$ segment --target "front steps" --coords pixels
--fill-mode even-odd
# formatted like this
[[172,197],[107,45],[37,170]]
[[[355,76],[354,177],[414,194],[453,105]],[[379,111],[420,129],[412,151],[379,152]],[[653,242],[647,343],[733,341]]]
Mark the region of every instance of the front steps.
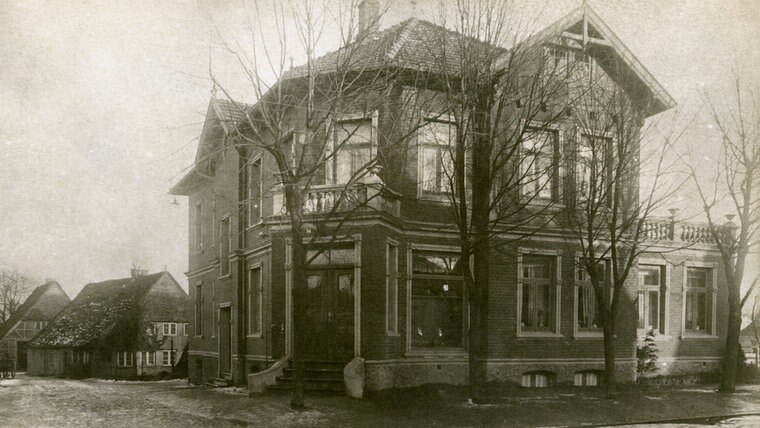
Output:
[[214,378],[207,381],[205,385],[211,387],[215,388],[222,387],[229,387],[233,385],[233,383],[231,379],[221,378]]
[[[346,363],[329,361],[305,361],[304,366],[305,390],[332,393],[345,393],[343,370]],[[292,363],[290,360],[287,367],[283,371],[283,375],[277,377],[275,385],[268,386],[267,389],[272,390],[290,390],[294,382],[294,376]]]

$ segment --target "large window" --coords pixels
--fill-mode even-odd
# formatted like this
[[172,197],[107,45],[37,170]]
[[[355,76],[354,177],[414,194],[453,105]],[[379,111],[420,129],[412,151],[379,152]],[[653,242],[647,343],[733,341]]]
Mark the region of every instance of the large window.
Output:
[[202,336],[203,332],[203,292],[203,282],[196,282],[195,293],[195,336]]
[[413,348],[460,348],[464,346],[463,336],[464,322],[464,292],[461,268],[459,264],[461,258],[457,255],[435,252],[419,251],[415,250],[412,254],[412,283],[411,296],[412,312],[411,317],[412,329],[411,333],[412,337],[411,342]]
[[220,274],[223,276],[230,274],[230,262],[229,258],[231,247],[231,226],[230,217],[226,217],[220,221]]
[[203,210],[202,203],[198,202],[195,207],[194,224],[195,222],[194,241],[194,246],[197,252],[203,250]]
[[262,304],[263,296],[261,284],[261,267],[256,267],[249,270],[249,275],[246,293],[247,297],[247,309],[246,313],[247,317],[247,335],[257,335],[261,334],[262,316]]
[[134,365],[134,353],[127,351],[117,352],[117,367],[130,367]]
[[523,196],[530,198],[538,197],[544,199],[558,199],[559,182],[558,181],[559,175],[557,170],[559,157],[558,136],[557,132],[549,130],[530,129],[526,131],[522,145],[521,168],[520,174],[521,188]]
[[713,334],[712,327],[713,285],[713,272],[711,268],[697,267],[686,267],[686,283],[684,307],[684,329],[687,334]]
[[176,336],[177,334],[177,323],[175,322],[163,322],[162,325],[162,335],[165,336]]
[[453,122],[437,121],[430,120],[418,129],[418,138],[421,163],[421,187],[423,194],[435,194],[450,193],[454,179],[454,149],[453,144],[456,137],[457,127]]
[[576,192],[578,200],[583,201],[591,200],[600,202],[609,199],[609,186],[611,182],[612,174],[612,168],[610,156],[613,148],[611,139],[602,137],[583,134],[577,148],[576,157]]
[[386,330],[387,334],[394,335],[398,333],[398,246],[393,243],[388,243],[386,255]]
[[248,203],[248,225],[255,225],[261,221],[262,213],[262,162],[260,157],[250,163],[248,166],[247,183],[248,187],[247,191]]
[[336,123],[332,150],[333,154],[326,172],[328,184],[334,183],[345,184],[361,176],[361,170],[367,167],[372,159],[372,149],[374,128],[372,118],[363,118],[355,120],[340,121]]
[[664,316],[665,312],[665,298],[667,294],[665,272],[665,267],[660,265],[652,265],[642,264],[638,266],[638,278],[639,284],[637,301],[638,323],[637,327],[641,335],[651,330],[659,334],[665,334]]
[[[589,274],[586,269],[586,263],[584,259],[579,259],[576,266],[576,317],[576,331],[581,333],[586,332],[601,332],[601,313],[597,303],[596,292]],[[595,274],[602,289],[611,288],[606,268],[607,262],[598,262],[595,266]]]
[[519,279],[518,284],[519,290],[518,333],[524,334],[533,332],[548,333],[558,333],[557,319],[558,267],[558,257],[550,255],[528,254],[521,254],[519,260]]
[[155,352],[151,351],[143,351],[145,352],[141,352],[141,365],[146,366],[154,366],[155,364]]
[[162,353],[162,365],[165,366],[172,366],[174,363],[176,359],[176,350],[163,350]]

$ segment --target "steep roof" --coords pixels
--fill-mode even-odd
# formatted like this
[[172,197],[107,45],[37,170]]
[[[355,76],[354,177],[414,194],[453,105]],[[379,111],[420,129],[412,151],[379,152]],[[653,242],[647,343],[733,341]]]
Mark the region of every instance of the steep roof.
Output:
[[[49,281],[44,284],[36,287],[23,303],[11,316],[4,324],[0,325],[0,338],[1,340],[19,321],[42,314],[37,314],[32,310],[39,301],[42,296],[52,287],[56,287],[63,291],[59,284],[55,281]],[[38,320],[43,320],[46,318],[41,316],[34,319]]]
[[85,347],[102,338],[106,337],[118,323],[124,320],[138,305],[140,300],[151,287],[165,275],[171,276],[167,271],[149,275],[111,280],[87,284],[72,302],[45,328],[33,338],[29,345],[33,347]]

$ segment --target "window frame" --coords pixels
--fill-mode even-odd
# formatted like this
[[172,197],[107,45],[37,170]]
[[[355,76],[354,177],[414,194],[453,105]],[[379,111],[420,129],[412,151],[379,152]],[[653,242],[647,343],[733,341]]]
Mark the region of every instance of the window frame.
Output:
[[[368,146],[369,150],[369,161],[370,165],[377,157],[378,137],[379,112],[375,110],[368,114],[360,113],[343,115],[337,118],[332,121],[328,121],[328,139],[325,149],[325,185],[331,186],[338,185],[344,185],[349,182],[344,182],[338,181],[339,162],[340,152],[351,146]],[[339,124],[358,123],[363,122],[369,122],[370,128],[370,140],[366,143],[350,143],[350,141],[336,141],[336,136]],[[351,173],[352,177],[360,169],[357,169]]]
[[117,351],[116,353],[117,367],[134,367],[134,353],[130,351]]
[[[264,299],[262,263],[257,263],[249,266],[248,273],[248,277],[246,280],[246,308],[245,312],[246,318],[246,337],[261,337],[263,332],[263,305]],[[257,277],[258,286],[256,290],[252,290],[252,279]],[[257,310],[255,312],[252,311],[254,301],[256,304]],[[257,330],[254,329],[253,322],[255,320],[257,321]],[[254,314],[256,318],[254,319]]]
[[461,255],[461,248],[454,246],[415,244],[407,244],[406,255],[407,264],[406,317],[406,355],[410,356],[429,355],[446,355],[461,356],[466,355],[468,346],[466,333],[469,327],[469,314],[467,289],[463,285],[462,302],[462,337],[463,347],[442,347],[422,348],[412,346],[412,340],[413,282],[415,278],[420,278],[420,274],[413,274],[413,262],[414,252],[425,252],[448,253],[452,255]]
[[[716,263],[693,261],[687,261],[683,263],[682,293],[681,298],[682,302],[681,307],[681,339],[718,339],[717,332],[717,324],[718,264]],[[707,277],[709,284],[704,288],[705,298],[705,324],[711,329],[704,333],[700,333],[695,330],[686,329],[686,312],[687,296],[689,291],[696,288],[688,286],[688,270],[691,268],[707,270],[709,274]]]
[[[249,228],[260,224],[263,220],[263,159],[261,155],[257,153],[246,165],[246,178],[247,216],[247,224]],[[258,165],[258,177],[254,177],[254,165]],[[254,202],[254,190],[258,188],[258,194]]]
[[[517,294],[516,331],[517,337],[546,338],[559,338],[564,337],[561,333],[561,301],[562,279],[562,250],[556,250],[536,249],[530,248],[518,248],[517,261]],[[527,283],[536,282],[532,279],[523,277],[523,257],[527,255],[552,258],[554,273],[553,277],[549,279],[550,283],[550,289],[553,289],[554,310],[553,319],[553,326],[548,330],[527,330],[522,327],[522,311],[524,287]]]
[[386,267],[385,290],[385,324],[387,336],[399,336],[398,324],[398,287],[400,275],[399,268],[400,247],[397,241],[388,238],[386,244]]
[[141,354],[141,366],[150,367],[156,366],[155,365],[155,352],[153,351],[143,351],[139,354]]
[[[577,135],[574,153],[574,175],[575,203],[587,203],[590,198],[592,180],[595,175],[595,169],[602,168],[601,172],[605,174],[604,183],[608,190],[604,193],[597,196],[606,198],[604,201],[598,199],[594,202],[601,206],[606,207],[610,206],[612,198],[608,191],[613,184],[613,173],[614,159],[616,155],[616,138],[609,136],[594,135],[581,129],[576,129]],[[582,143],[589,138],[605,140],[608,146],[602,151],[602,158],[589,163],[592,169],[589,173],[589,181],[587,195],[583,196],[581,183],[584,181],[580,179],[581,173],[581,160],[587,156],[582,156],[582,147],[588,147],[591,154],[590,159],[594,160],[594,152],[589,146]]]
[[203,281],[197,281],[195,284],[195,308],[194,319],[195,323],[194,330],[194,337],[203,337],[204,310],[204,299],[203,292],[204,286]]
[[[519,193],[521,198],[532,198],[531,203],[543,204],[548,202],[552,203],[561,204],[563,197],[563,179],[564,173],[563,162],[563,133],[560,127],[542,124],[538,122],[522,123],[524,129],[523,136],[519,149],[519,167],[520,181],[526,180],[528,174],[524,171],[525,165],[525,143],[529,140],[523,137],[531,133],[538,132],[551,135],[552,139],[551,146],[551,164],[548,189],[550,193],[549,197],[545,197],[538,194],[534,196],[529,196],[533,190],[527,191],[525,186],[534,184],[534,182],[529,183],[521,182],[519,186]],[[536,157],[531,163],[534,168],[536,165]]]
[[219,258],[220,271],[219,272],[220,278],[227,278],[231,276],[231,266],[232,244],[233,240],[232,235],[232,226],[231,215],[227,212],[220,220],[220,235]]
[[[162,328],[162,336],[167,337],[174,337],[178,335],[177,327],[177,323],[175,322],[161,322]],[[167,332],[168,329],[168,334]]]
[[[588,257],[582,254],[575,256],[573,271],[574,304],[573,313],[573,334],[575,338],[582,338],[599,339],[603,338],[603,327],[589,328],[580,328],[578,314],[580,302],[580,287],[588,287],[594,295],[592,299],[594,303],[596,312],[600,310],[597,306],[596,292],[589,278],[582,280],[578,278],[578,274],[582,270],[585,276],[589,274],[582,267],[581,260]],[[610,298],[614,291],[612,285],[612,277],[611,260],[605,257],[597,260],[605,265],[605,279],[610,285]]]
[[[659,302],[660,308],[658,309],[659,321],[659,328],[656,332],[655,339],[666,339],[670,338],[670,301],[671,279],[671,266],[667,261],[660,259],[653,259],[639,258],[637,265],[637,274],[639,266],[657,266],[660,270],[660,279],[661,283],[658,288],[659,294]],[[643,286],[637,281],[637,298],[641,298],[642,291],[649,291],[653,290],[655,286]],[[638,312],[637,314],[637,335],[640,339],[644,339],[648,331],[648,328],[638,328]]]
[[[452,142],[456,143],[456,139],[459,131],[459,124],[453,115],[444,115],[431,113],[424,116],[422,120],[425,124],[415,131],[416,139],[418,166],[417,195],[419,199],[424,199],[438,201],[447,201],[452,192],[444,190],[441,182],[442,164],[442,152],[450,156],[454,169],[456,164],[453,151]],[[421,130],[428,123],[442,123],[447,124],[454,129],[452,141],[452,132],[449,133],[450,137],[448,144],[437,142],[423,142],[421,136]],[[435,148],[437,154],[436,161],[436,185],[438,189],[437,191],[426,190],[424,181],[425,169],[424,148]]]
[[[170,367],[175,365],[174,361],[176,358],[177,353],[176,350],[172,349],[170,350],[162,350],[162,355],[161,366],[164,367]],[[169,364],[166,364],[166,361],[168,355],[169,357]]]
[[204,231],[203,222],[203,200],[198,200],[195,205],[195,213],[194,218],[195,222],[194,233],[194,244],[193,248],[195,253],[202,253],[204,245],[203,238]]

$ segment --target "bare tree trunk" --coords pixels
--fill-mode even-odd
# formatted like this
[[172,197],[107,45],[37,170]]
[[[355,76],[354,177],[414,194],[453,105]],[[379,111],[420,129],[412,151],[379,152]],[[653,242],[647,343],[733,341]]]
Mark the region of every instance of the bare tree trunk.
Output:
[[604,383],[605,395],[608,399],[612,397],[617,393],[616,376],[616,364],[615,355],[614,332],[613,326],[609,322],[604,325],[604,359],[605,363],[604,372]]
[[741,328],[741,303],[738,291],[732,283],[728,285],[733,289],[729,294],[728,310],[729,308],[727,332],[723,368],[723,373],[720,388],[720,392],[731,393],[735,392],[738,357],[740,346],[739,339]]
[[293,343],[291,356],[294,378],[291,393],[291,409],[301,409],[305,408],[304,399],[304,358],[306,353],[305,344],[305,333],[304,329],[306,309],[305,288],[305,271],[306,253],[303,243],[302,192],[298,184],[285,185],[288,198],[288,207],[290,211],[291,223],[292,258],[291,262],[292,282],[292,310],[291,314],[293,322]]

